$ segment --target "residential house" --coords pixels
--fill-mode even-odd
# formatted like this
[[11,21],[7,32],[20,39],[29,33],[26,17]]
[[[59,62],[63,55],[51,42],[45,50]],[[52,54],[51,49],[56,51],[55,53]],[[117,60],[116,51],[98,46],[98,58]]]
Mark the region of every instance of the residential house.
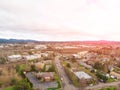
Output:
[[81,65],[90,70],[94,69],[93,68],[92,66],[85,63],[81,61],[78,61],[80,64]]
[[41,58],[41,54],[35,54],[31,55],[25,55],[22,57],[26,60],[32,60],[36,59]]
[[112,75],[116,77],[118,79],[120,79],[120,74],[113,71],[109,73],[111,74],[109,75]]
[[44,68],[45,64],[41,62],[38,62],[34,64],[36,69],[38,70],[42,70]]
[[37,45],[33,48],[38,49],[47,49],[47,46],[45,45]]
[[36,77],[39,78],[43,79],[42,80],[47,82],[55,80],[54,79],[54,72],[38,72],[37,74],[36,72]]
[[0,48],[4,48],[4,45],[0,45]]
[[52,60],[45,60],[44,63],[47,64],[52,64]]
[[17,61],[22,60],[22,56],[20,55],[12,55],[7,57],[8,61],[12,62],[16,62]]
[[79,57],[81,58],[89,52],[87,51],[81,51],[83,52],[78,52]]

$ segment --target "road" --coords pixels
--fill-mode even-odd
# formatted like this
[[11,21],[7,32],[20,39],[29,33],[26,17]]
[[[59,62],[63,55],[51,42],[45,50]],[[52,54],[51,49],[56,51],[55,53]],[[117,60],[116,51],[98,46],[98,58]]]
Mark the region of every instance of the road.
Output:
[[87,89],[92,89],[90,90],[95,89],[97,90],[103,88],[101,87],[106,87],[119,85],[120,87],[120,81],[116,82],[106,83],[101,83],[97,85],[89,87],[91,86],[88,86]]
[[64,69],[63,68],[63,67],[60,62],[59,57],[60,56],[56,56],[55,59],[55,61],[54,62],[57,69],[57,71],[61,79],[62,86],[62,90],[79,90],[74,86],[73,85],[69,79]]

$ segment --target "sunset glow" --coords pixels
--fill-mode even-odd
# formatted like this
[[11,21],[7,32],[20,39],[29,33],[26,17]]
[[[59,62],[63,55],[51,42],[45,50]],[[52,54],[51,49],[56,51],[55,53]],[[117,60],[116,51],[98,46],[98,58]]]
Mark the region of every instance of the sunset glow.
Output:
[[48,41],[60,41],[89,40],[112,40],[119,41],[120,39],[119,37],[120,33],[120,0],[1,0],[0,3],[0,38],[6,38],[27,39],[33,39],[43,41],[41,40]]

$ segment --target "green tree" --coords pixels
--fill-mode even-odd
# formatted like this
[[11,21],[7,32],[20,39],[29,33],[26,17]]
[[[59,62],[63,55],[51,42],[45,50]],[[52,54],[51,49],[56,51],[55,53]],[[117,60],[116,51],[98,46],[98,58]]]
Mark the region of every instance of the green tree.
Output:
[[0,64],[5,64],[7,60],[3,57],[0,57]]
[[0,75],[2,75],[2,70],[0,70]]
[[69,68],[71,68],[71,67],[70,63],[68,63],[65,65]]
[[20,81],[15,84],[15,90],[33,90],[33,89],[30,84],[25,78],[24,80]]
[[75,61],[76,63],[76,60],[74,56],[71,56],[70,60],[74,63]]
[[3,84],[2,81],[1,83],[0,81],[0,88]]
[[100,62],[96,62],[94,65],[94,68],[100,70],[102,69],[102,64]]
[[35,65],[31,65],[31,71],[36,71],[36,69]]
[[20,68],[19,65],[16,65],[16,72],[19,72]]
[[108,79],[109,78],[100,72],[97,72],[96,75],[98,78],[103,80],[103,82],[106,82]]
[[26,67],[25,64],[20,64],[22,65],[16,65],[16,72],[21,75],[23,75],[23,71],[24,71]]
[[31,55],[33,54],[32,51],[29,51],[28,54]]
[[17,79],[16,78],[12,78],[11,81],[11,85],[15,85],[17,83]]
[[48,70],[48,72],[54,72],[55,70],[55,68],[53,64]]

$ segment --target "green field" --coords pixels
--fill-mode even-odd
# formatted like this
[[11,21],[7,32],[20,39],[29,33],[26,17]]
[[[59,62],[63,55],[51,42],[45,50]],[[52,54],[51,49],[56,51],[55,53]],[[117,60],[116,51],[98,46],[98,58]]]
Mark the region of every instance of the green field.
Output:
[[4,89],[5,90],[15,90],[13,86],[11,86]]

